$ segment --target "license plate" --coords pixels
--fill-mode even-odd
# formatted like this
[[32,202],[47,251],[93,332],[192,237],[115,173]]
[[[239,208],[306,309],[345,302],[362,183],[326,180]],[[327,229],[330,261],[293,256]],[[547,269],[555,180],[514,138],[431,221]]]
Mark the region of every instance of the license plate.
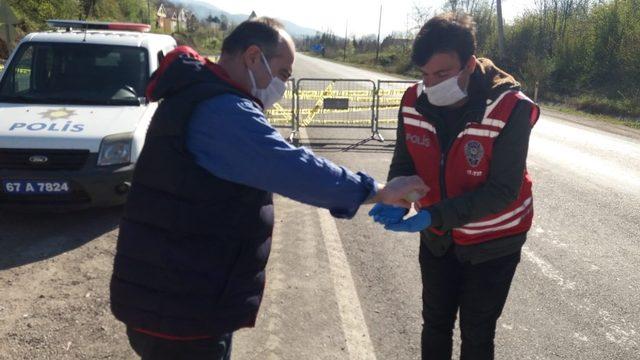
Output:
[[70,187],[68,181],[42,181],[20,180],[5,180],[2,185],[4,193],[26,195],[33,194],[64,194],[70,192]]

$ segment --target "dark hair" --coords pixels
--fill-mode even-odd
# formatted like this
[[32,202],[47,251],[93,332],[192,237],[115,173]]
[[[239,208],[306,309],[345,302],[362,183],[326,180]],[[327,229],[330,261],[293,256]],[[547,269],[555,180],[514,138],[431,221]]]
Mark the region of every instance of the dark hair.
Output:
[[466,63],[476,51],[476,29],[474,20],[469,14],[453,12],[436,16],[426,22],[419,32],[413,44],[412,55],[412,62],[419,67],[424,66],[434,54],[445,52],[456,52],[462,64]]
[[261,48],[266,58],[270,59],[277,54],[277,48],[280,38],[279,30],[283,28],[282,24],[274,19],[266,17],[261,17],[255,19],[244,21],[233,30],[224,40],[222,46],[222,53],[226,53],[232,55],[236,55],[245,51],[251,46],[255,45]]

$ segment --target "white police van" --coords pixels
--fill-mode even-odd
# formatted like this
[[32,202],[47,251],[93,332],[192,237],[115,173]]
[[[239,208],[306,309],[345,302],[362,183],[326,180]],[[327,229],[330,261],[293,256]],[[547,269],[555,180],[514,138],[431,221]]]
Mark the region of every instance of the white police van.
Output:
[[170,36],[148,33],[150,27],[144,24],[110,23],[52,20],[47,23],[57,30],[29,34],[20,43],[9,59],[0,79],[0,208],[52,208],[73,209],[119,205],[126,200],[134,165],[143,145],[146,132],[157,104],[146,102],[144,95],[147,82],[164,55],[176,47],[176,41]]

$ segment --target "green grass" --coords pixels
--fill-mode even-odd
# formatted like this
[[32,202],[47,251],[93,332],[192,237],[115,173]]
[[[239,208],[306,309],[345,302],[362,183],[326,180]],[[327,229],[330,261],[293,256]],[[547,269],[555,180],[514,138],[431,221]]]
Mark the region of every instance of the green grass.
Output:
[[569,96],[551,93],[544,96],[542,103],[549,108],[570,114],[583,116],[592,119],[619,125],[623,125],[640,130],[640,99],[636,100],[625,98],[611,96],[588,94],[584,94],[576,96]]
[[636,129],[640,129],[640,119],[627,118],[623,117],[609,115],[599,114],[595,114],[579,110],[570,106],[571,105],[556,103],[550,103],[542,102],[542,105],[547,108],[571,115],[585,117],[589,119],[594,120],[605,122],[616,125],[623,125],[632,128]]

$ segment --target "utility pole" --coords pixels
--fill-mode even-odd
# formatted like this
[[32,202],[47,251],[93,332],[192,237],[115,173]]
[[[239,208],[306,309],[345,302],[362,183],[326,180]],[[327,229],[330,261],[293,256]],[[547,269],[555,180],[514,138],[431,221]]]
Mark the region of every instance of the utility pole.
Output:
[[346,57],[348,38],[348,19],[346,22],[345,29],[345,33],[344,48],[343,61],[346,62]]
[[406,48],[408,40],[410,37],[409,18],[409,14],[407,14],[406,17],[406,31],[403,37],[402,42],[402,46],[403,54],[406,50]]
[[498,42],[499,58],[500,60],[504,60],[505,51],[504,46],[505,39],[504,35],[504,31],[502,11],[502,0],[497,0],[498,34]]
[[147,0],[148,10],[147,8],[148,12],[148,22],[150,26],[151,24],[151,20],[150,16],[151,12],[150,7],[150,0]]
[[380,35],[381,29],[382,9],[382,2],[380,5],[379,21],[378,32],[377,41],[376,54],[375,63],[378,64],[380,48]]

